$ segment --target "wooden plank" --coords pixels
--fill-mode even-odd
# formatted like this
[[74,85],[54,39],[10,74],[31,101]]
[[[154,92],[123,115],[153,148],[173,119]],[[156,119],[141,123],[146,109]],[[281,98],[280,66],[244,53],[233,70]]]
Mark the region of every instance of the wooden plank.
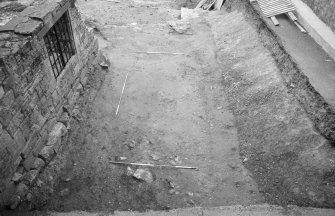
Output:
[[296,16],[295,16],[293,12],[288,12],[287,14],[291,20],[296,21],[298,20]]
[[294,24],[299,28],[302,33],[307,33],[307,31],[296,21],[294,21]]
[[221,8],[224,2],[224,0],[218,0],[215,2],[214,9],[215,10],[221,10]]
[[205,4],[207,0],[201,0],[195,8],[195,9],[200,8]]
[[206,10],[208,10],[215,4],[216,0],[207,0],[207,2],[203,5],[203,9]]
[[294,11],[296,9],[295,5],[290,1],[292,0],[258,0],[259,5],[262,11],[265,16],[270,17],[278,15],[284,13],[286,13]]
[[275,16],[272,16],[270,17],[275,26],[278,26],[279,24],[279,23]]

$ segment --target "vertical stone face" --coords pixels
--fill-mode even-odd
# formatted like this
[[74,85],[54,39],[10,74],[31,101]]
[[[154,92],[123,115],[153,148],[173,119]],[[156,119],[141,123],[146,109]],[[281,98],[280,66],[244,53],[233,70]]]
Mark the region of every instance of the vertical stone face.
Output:
[[333,0],[301,0],[303,1],[316,13],[318,17],[322,20],[335,32],[335,1]]
[[[59,150],[68,122],[64,125],[60,116],[64,107],[72,108],[87,78],[86,75],[96,68],[91,65],[97,57],[98,45],[92,33],[88,31],[86,27],[81,20],[78,12],[74,5],[72,0],[45,0],[23,10],[19,15],[4,26],[0,26],[0,188],[8,185],[19,165],[25,169],[27,173],[23,178],[28,182],[35,178],[38,172],[52,157]],[[72,56],[58,77],[55,77],[43,37],[59,18],[68,11],[71,22],[76,53]]]

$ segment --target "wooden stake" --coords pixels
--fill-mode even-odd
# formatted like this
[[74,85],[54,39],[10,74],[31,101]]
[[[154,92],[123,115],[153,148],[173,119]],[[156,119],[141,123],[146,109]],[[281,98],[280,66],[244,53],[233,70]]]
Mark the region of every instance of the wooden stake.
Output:
[[177,53],[163,52],[143,52],[139,51],[135,53],[139,53],[154,54],[164,54],[179,55],[184,55],[184,53]]
[[279,24],[279,23],[275,16],[272,16],[270,17],[275,26],[278,26]]
[[168,168],[183,169],[187,169],[198,170],[198,168],[196,167],[180,166],[164,165],[145,164],[141,163],[132,163],[124,162],[108,161],[113,164],[126,165],[131,166],[129,165],[135,166],[139,166],[156,167],[161,167]]
[[215,2],[214,9],[217,10],[221,10],[221,8],[224,2],[224,0],[218,0]]
[[128,72],[125,79],[122,90],[118,104],[116,112],[116,115],[115,116],[119,115],[118,114],[119,109],[121,101],[125,87],[127,79],[129,72]]
[[196,9],[200,8],[205,4],[207,0],[201,0],[196,7]]
[[294,21],[294,24],[299,28],[302,33],[307,33],[307,31],[296,21]]
[[295,13],[289,12],[285,14],[294,22],[294,23],[300,30],[301,32],[306,33],[308,32],[298,23],[298,19],[297,18],[294,14]]

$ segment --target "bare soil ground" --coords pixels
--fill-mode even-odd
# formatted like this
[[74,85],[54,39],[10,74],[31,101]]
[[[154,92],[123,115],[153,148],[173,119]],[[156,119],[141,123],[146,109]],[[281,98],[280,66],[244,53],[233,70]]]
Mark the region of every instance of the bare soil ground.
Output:
[[[179,34],[168,28],[167,21],[180,19],[180,6],[194,7],[197,2],[185,1],[132,0],[115,3],[104,0],[78,0],[77,4],[87,25],[95,28],[102,50],[113,63],[108,74],[93,74],[86,92],[77,104],[81,111],[77,120],[73,120],[71,129],[62,151],[41,175],[33,192],[33,200],[20,208],[27,209],[66,211],[77,210],[100,211],[131,210],[141,211],[200,206],[247,205],[265,203],[284,205],[293,204],[304,206],[334,207],[335,190],[334,171],[335,159],[334,148],[316,131],[302,108],[290,93],[281,77],[276,63],[269,50],[265,48],[261,37],[251,21],[246,19],[244,3],[227,1],[226,9],[220,12],[205,13],[190,21],[191,27],[187,34]],[[126,157],[128,162],[196,166],[199,171],[149,168],[155,180],[151,183],[133,178],[128,167],[108,163],[119,156]],[[115,112],[125,77],[129,73],[118,116]],[[147,51],[170,52],[181,52],[185,55],[138,53]],[[132,165],[131,170],[139,168]]]

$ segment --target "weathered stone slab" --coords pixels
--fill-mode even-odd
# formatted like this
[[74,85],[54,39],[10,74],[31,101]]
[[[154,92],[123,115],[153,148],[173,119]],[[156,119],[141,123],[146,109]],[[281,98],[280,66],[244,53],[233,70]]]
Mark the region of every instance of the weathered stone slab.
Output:
[[42,29],[43,25],[43,23],[34,19],[29,18],[24,22],[19,23],[15,28],[14,31],[15,33],[25,35],[32,35],[36,33],[38,33],[38,31]]
[[40,158],[35,158],[34,162],[31,168],[31,169],[35,169],[40,170],[43,166],[44,168],[45,162]]
[[19,182],[21,179],[23,175],[20,173],[16,172],[12,178],[11,180],[15,183]]
[[33,169],[35,170],[31,170],[26,173],[22,178],[22,183],[27,184],[25,185],[30,185],[35,179],[37,176],[39,172],[39,170]]
[[39,158],[40,156],[43,160],[48,161],[52,158],[51,157],[55,154],[54,148],[53,150],[53,146],[45,146],[41,151],[39,154]]

